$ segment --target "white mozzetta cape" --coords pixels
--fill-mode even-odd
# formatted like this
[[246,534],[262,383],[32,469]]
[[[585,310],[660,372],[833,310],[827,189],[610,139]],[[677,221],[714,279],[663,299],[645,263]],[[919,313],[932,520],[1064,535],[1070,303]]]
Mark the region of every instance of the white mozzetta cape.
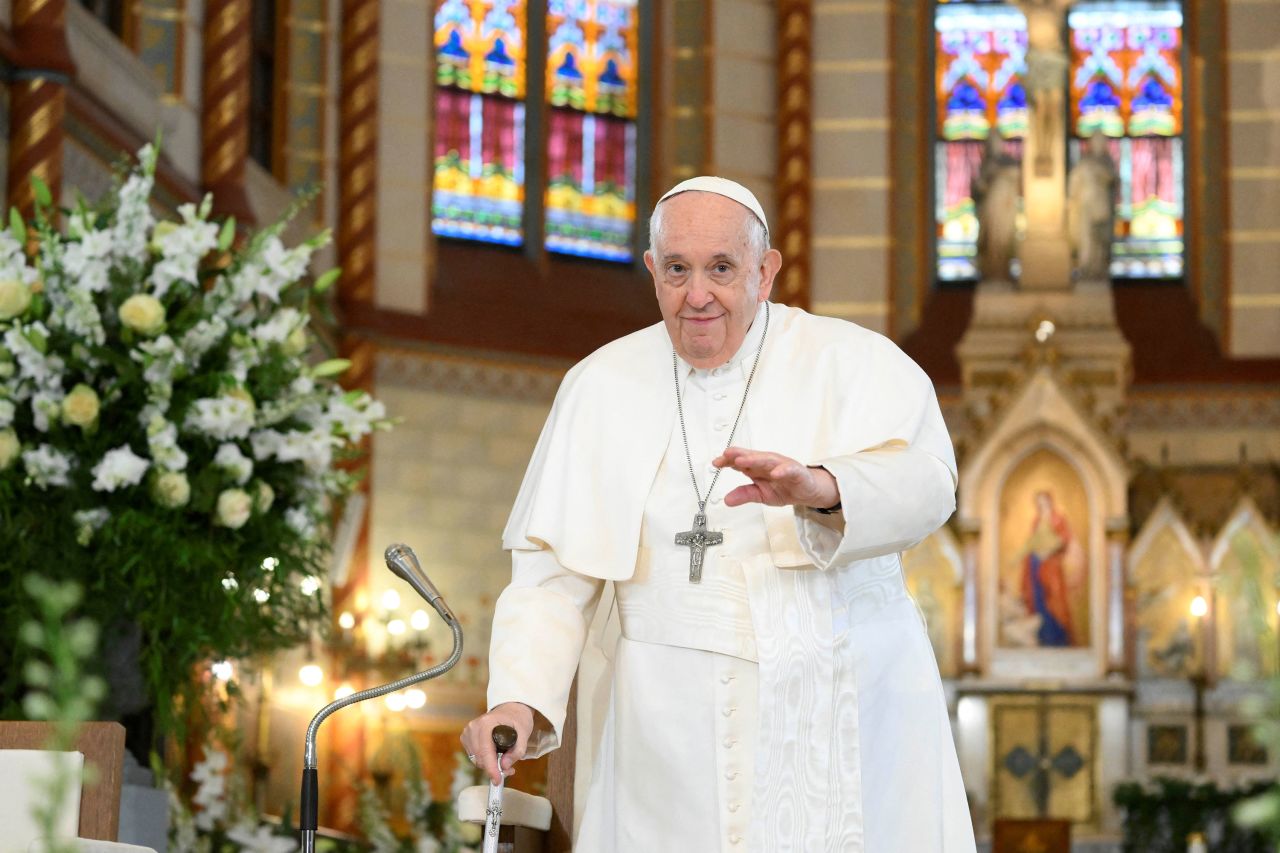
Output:
[[[806,510],[760,507],[770,549],[745,567],[759,667],[759,720],[750,837],[751,850],[863,851],[857,672],[848,627],[903,590],[898,552],[927,536],[953,513],[956,472],[952,447],[928,377],[888,339],[852,324],[776,304],[745,413],[753,446],[824,466],[838,479],[845,522],[843,533],[803,521]],[[676,415],[670,338],[661,322],[605,346],[573,368],[565,378],[532,459],[503,537],[509,550],[551,550],[564,568],[592,577],[624,582],[634,573],[646,501],[667,447]]]
[[[785,305],[772,305],[770,328],[746,407],[756,449],[778,452],[807,463],[825,465],[839,480],[848,530],[831,566],[904,550],[938,528],[954,510],[956,468],[952,446],[927,375],[885,337],[840,320],[815,316]],[[532,458],[502,538],[506,550],[550,548],[569,570],[607,580],[626,580],[634,571],[645,500],[665,451],[676,411],[669,336],[661,322],[605,345],[571,369],[563,381]],[[763,507],[775,566],[782,568],[811,565],[800,544],[791,507]]]

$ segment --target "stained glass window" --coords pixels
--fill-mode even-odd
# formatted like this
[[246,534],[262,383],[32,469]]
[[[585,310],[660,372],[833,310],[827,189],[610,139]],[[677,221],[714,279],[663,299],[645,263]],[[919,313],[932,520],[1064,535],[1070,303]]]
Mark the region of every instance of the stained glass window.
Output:
[[524,149],[526,19],[524,0],[438,0],[435,19],[436,72],[435,131],[432,228],[437,235],[512,245],[523,243]]
[[971,280],[978,277],[975,261],[978,224],[972,190],[991,133],[999,133],[1005,151],[1020,160],[1028,122],[1028,110],[1023,78],[1026,72],[1027,33],[1025,16],[1010,4],[1001,2],[941,2],[935,16],[937,62],[936,71],[935,225],[937,236],[937,276],[942,281]]
[[548,54],[546,96],[550,109],[547,146],[548,185],[546,192],[546,248],[551,252],[616,261],[630,261],[635,217],[635,184],[638,39],[637,0],[547,0]]
[[1071,60],[1071,157],[1078,157],[1082,141],[1098,132],[1110,137],[1110,151],[1121,175],[1111,273],[1116,278],[1178,278],[1182,276],[1185,223],[1183,121],[1182,30],[1183,17],[1180,3],[1167,0],[1111,0],[1107,2],[1079,2],[1069,13]]

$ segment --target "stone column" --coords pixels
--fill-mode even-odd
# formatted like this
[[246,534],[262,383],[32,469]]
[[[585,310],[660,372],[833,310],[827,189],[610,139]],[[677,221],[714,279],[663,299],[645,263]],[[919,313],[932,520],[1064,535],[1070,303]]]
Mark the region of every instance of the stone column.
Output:
[[10,131],[7,186],[9,204],[29,218],[34,211],[35,201],[30,178],[37,175],[48,186],[56,206],[61,196],[65,103],[65,86],[74,71],[66,40],[66,0],[14,0],[11,15],[15,55],[12,61],[10,92]]
[[379,0],[343,0],[341,26],[341,72],[339,115],[339,218],[337,232],[337,248],[343,272],[339,292],[340,302],[346,309],[356,304],[371,305],[374,297],[376,226],[378,84]]
[[202,75],[201,164],[203,188],[213,194],[215,216],[234,216],[240,224],[252,224],[255,218],[245,189],[245,174],[249,143],[251,29],[250,29],[251,0],[207,0],[204,21]]

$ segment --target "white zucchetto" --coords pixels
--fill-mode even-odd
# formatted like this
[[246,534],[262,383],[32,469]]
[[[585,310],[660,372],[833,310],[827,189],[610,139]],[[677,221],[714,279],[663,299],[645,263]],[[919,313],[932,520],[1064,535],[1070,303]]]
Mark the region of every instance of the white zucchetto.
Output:
[[668,191],[659,199],[658,204],[678,194],[690,191],[697,191],[713,193],[730,199],[742,205],[755,215],[768,233],[768,225],[763,209],[754,194],[747,188],[733,181],[715,176],[698,176],[681,182]]

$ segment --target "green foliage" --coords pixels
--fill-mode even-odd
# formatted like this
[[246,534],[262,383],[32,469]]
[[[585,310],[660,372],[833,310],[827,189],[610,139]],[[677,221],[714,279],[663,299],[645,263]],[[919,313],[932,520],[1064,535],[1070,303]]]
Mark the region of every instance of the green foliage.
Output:
[[1196,783],[1170,778],[1157,778],[1149,785],[1133,782],[1122,783],[1114,790],[1113,801],[1123,810],[1124,852],[1129,853],[1187,853],[1187,837],[1195,831],[1205,834],[1210,853],[1274,853],[1274,848],[1261,833],[1237,825],[1232,819],[1233,810],[1242,802],[1266,789],[1268,782],[1238,789],[1222,789],[1211,783]]
[[[96,653],[98,637],[97,625],[86,618],[72,618],[73,611],[83,600],[83,590],[73,582],[56,582],[32,573],[23,578],[22,584],[36,610],[36,618],[23,622],[20,630],[22,645],[30,651],[22,671],[29,689],[24,698],[24,710],[29,718],[54,723],[54,733],[46,748],[60,753],[71,749],[80,724],[93,718],[97,704],[104,695],[105,686],[101,679],[84,675],[84,666]],[[35,809],[34,816],[44,838],[51,839],[46,848],[49,853],[71,853],[76,847],[64,840],[58,840],[55,832],[67,794],[82,783],[59,763],[50,777],[36,781],[43,795]],[[84,775],[89,778],[96,768],[85,766]]]

